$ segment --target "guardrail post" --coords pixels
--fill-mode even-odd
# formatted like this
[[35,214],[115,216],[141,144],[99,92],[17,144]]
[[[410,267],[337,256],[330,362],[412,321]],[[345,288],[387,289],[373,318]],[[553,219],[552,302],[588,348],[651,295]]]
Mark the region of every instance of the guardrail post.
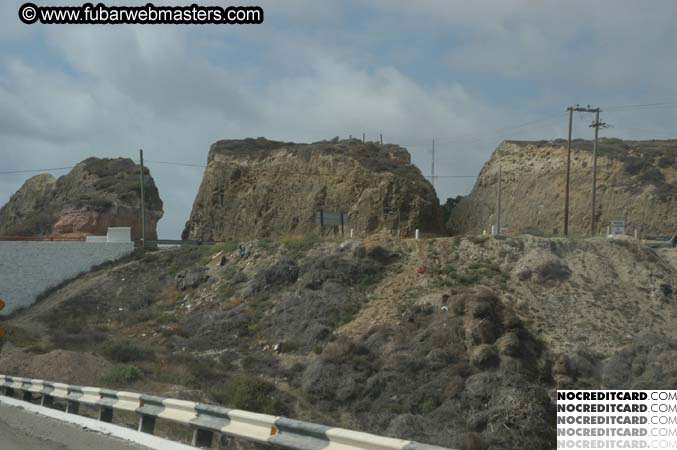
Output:
[[42,396],[41,405],[42,406],[51,408],[53,405],[54,398],[51,396],[43,394]]
[[113,417],[113,408],[105,406],[100,406],[99,410],[98,419],[100,421],[108,423],[112,423]]
[[79,406],[80,406],[78,402],[73,400],[67,400],[66,412],[69,413],[74,414],[78,414],[79,412]]
[[150,434],[153,434],[156,418],[153,416],[142,414],[140,417],[139,422],[138,431]]
[[28,391],[23,391],[22,396],[22,400],[25,401],[30,402],[34,399],[33,398],[32,392]]
[[192,441],[192,446],[196,447],[205,448],[211,448],[212,444],[214,433],[210,431],[198,428],[194,430]]

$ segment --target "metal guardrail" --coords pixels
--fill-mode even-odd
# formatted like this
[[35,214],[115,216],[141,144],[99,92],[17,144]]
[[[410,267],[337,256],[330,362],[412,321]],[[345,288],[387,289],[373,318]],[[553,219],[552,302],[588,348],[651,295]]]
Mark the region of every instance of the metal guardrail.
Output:
[[114,410],[132,411],[139,415],[138,431],[153,434],[157,419],[164,419],[194,427],[192,445],[198,447],[211,447],[215,434],[221,434],[291,450],[451,450],[445,448],[420,443],[309,423],[286,418],[205,404],[122,391],[117,391],[92,387],[84,387],[33,379],[0,375],[0,387],[4,396],[13,396],[16,390],[22,392],[22,400],[31,401],[34,394],[40,395],[42,406],[52,407],[55,399],[66,400],[66,412],[78,414],[80,404],[98,407],[98,420],[112,423]]

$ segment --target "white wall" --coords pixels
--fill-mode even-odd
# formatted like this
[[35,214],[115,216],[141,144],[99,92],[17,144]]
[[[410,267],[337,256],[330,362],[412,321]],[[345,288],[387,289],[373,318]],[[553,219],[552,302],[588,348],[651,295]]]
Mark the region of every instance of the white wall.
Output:
[[32,305],[37,296],[45,290],[79,274],[88,271],[93,267],[104,262],[119,259],[131,253],[134,247],[133,242],[115,243],[73,242],[11,242],[1,241],[0,246],[0,296],[7,305],[0,314],[7,314],[18,308]]

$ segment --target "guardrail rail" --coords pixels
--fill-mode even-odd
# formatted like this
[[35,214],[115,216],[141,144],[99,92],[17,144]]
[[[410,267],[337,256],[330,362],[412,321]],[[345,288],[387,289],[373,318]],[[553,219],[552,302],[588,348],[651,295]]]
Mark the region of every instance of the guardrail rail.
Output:
[[269,445],[273,447],[295,450],[451,450],[447,448],[338,428],[304,422],[282,417],[226,408],[218,406],[136,393],[91,387],[85,387],[34,379],[0,375],[0,388],[5,396],[13,396],[20,391],[22,400],[29,401],[40,399],[42,406],[53,407],[55,399],[65,400],[67,413],[78,414],[80,403],[98,408],[98,420],[112,423],[115,410],[131,411],[139,414],[138,431],[153,434],[157,418],[192,426],[193,430],[192,445],[198,447],[211,447],[215,434],[221,434]]

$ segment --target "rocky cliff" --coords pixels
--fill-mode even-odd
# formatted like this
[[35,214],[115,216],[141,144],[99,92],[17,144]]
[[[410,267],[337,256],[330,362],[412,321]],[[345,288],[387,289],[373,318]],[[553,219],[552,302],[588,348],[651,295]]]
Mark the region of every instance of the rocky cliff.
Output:
[[[499,165],[502,172],[502,225],[513,231],[548,235],[561,233],[563,229],[564,202],[567,144],[565,140],[536,142],[508,141],[502,143],[482,169],[472,192],[454,210],[448,223],[450,230],[455,233],[475,233],[490,229],[496,219],[495,214]],[[625,141],[617,139],[600,139],[598,149],[597,191],[596,212],[597,234],[605,233],[610,220],[625,220],[627,234],[634,233],[635,227],[643,235],[672,235],[677,227],[677,140]],[[575,235],[589,235],[591,226],[592,156],[592,141],[576,140],[572,144],[569,232]]]
[[[42,174],[31,178],[12,196],[7,204],[0,209],[0,235],[83,237],[89,235],[105,235],[108,227],[131,226],[133,238],[140,238],[140,198],[139,167],[129,158],[106,159],[90,158],[75,166],[68,174],[57,179],[49,174]],[[156,239],[156,224],[163,215],[163,204],[149,170],[145,168],[146,239]]]
[[[399,229],[403,235],[412,235],[417,227],[423,232],[442,232],[442,217],[438,199],[432,186],[410,162],[410,155],[404,148],[394,145],[379,145],[375,143],[364,143],[356,139],[324,141],[312,144],[297,144],[259,139],[223,140],[212,145],[209,152],[207,168],[189,220],[183,234],[184,238],[221,240],[230,238],[259,237],[315,233],[320,232],[320,227],[314,223],[315,213],[320,210],[346,213],[350,223],[346,228],[351,228],[361,235]],[[338,232],[338,227],[325,227],[325,233]]]

